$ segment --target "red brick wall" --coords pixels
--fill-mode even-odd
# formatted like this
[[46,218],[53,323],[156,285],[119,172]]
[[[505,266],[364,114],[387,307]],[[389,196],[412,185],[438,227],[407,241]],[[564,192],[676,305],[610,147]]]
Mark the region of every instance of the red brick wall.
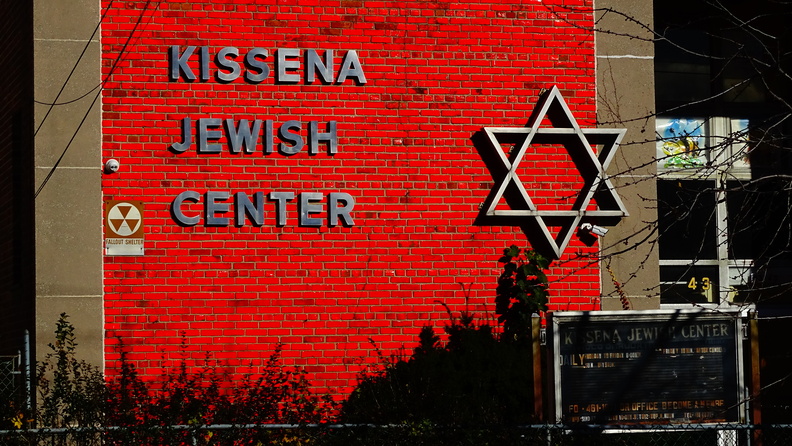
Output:
[[[103,157],[121,160],[121,172],[103,178],[104,198],[145,201],[145,256],[105,258],[105,318],[108,366],[117,359],[119,338],[144,373],[157,373],[184,348],[196,360],[208,355],[232,366],[262,361],[281,342],[287,362],[305,367],[318,385],[339,388],[350,385],[361,362],[374,359],[372,341],[385,352],[414,344],[419,328],[429,322],[439,328],[448,320],[440,301],[456,312],[464,309],[467,292],[469,309],[491,321],[499,255],[511,243],[527,246],[526,237],[517,227],[473,225],[494,181],[470,137],[486,126],[524,126],[541,90],[557,84],[582,126],[592,126],[595,110],[592,14],[547,6],[547,2],[505,1],[267,1],[217,0],[182,2],[113,2],[102,27],[103,73],[108,76],[103,99]],[[185,190],[241,192],[345,192],[355,197],[354,226],[299,227],[296,200],[289,202],[286,226],[275,225],[275,203],[265,199],[264,225],[179,226],[168,211],[175,196]],[[338,152],[331,156],[321,144],[319,154],[264,154],[260,145],[254,154],[231,153],[222,137],[220,154],[176,153],[168,148],[181,140],[180,127],[184,117],[274,120],[275,128],[287,120],[337,122]],[[261,83],[169,80],[168,51],[171,46],[208,46],[212,56],[223,47],[236,46],[242,54],[257,46],[269,50],[270,76]],[[279,48],[336,52],[336,74],[346,51],[356,50],[367,82],[276,84],[273,52]],[[583,257],[596,252],[575,240],[551,269],[552,308],[575,310],[598,308],[599,274]],[[202,205],[186,204],[184,214],[200,215]],[[198,71],[198,51],[188,62]]]

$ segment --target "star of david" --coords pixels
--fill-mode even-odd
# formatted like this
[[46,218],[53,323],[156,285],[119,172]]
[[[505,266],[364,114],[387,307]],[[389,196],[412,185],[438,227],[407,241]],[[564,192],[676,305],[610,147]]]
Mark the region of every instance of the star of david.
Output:
[[[484,214],[502,221],[506,224],[523,226],[534,248],[554,258],[560,258],[580,224],[590,222],[603,225],[612,225],[628,213],[605,172],[613,158],[627,129],[581,129],[558,89],[555,86],[540,99],[526,127],[484,127],[484,133],[496,155],[494,165],[490,169],[496,181],[485,206]],[[516,171],[532,144],[543,145],[553,144],[563,146],[580,173],[584,184],[570,209],[537,209]],[[554,238],[547,226],[561,226],[560,230]],[[501,209],[500,203],[503,198],[510,209]],[[546,117],[553,127],[541,126]],[[601,146],[599,153],[595,154],[592,146]],[[507,144],[514,144],[510,152],[503,147]]]

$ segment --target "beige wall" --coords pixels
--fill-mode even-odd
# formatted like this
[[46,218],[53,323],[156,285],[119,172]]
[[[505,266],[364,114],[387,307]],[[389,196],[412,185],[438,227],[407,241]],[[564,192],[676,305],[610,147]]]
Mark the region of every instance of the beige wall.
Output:
[[[52,341],[55,324],[60,313],[66,312],[77,329],[78,353],[82,358],[98,365],[102,365],[103,325],[102,285],[101,118],[101,101],[96,97],[99,89],[72,103],[52,107],[40,103],[69,102],[94,89],[100,82],[100,49],[98,32],[92,37],[100,16],[100,0],[34,0],[35,96],[35,127],[39,129],[35,139],[35,188],[40,188],[68,144],[68,150],[36,199],[36,348],[39,361],[49,350],[46,345]],[[74,75],[68,76],[79,59]],[[58,98],[58,93],[65,84],[64,90]],[[86,114],[88,118],[79,126]]]
[[659,309],[659,267],[657,250],[653,241],[657,237],[652,224],[657,221],[656,204],[656,169],[653,161],[655,150],[653,49],[652,34],[645,27],[652,27],[652,2],[637,2],[630,0],[599,0],[595,2],[596,14],[597,93],[598,119],[601,127],[627,128],[626,136],[607,173],[615,176],[614,183],[630,215],[613,228],[602,240],[603,255],[602,268],[602,310],[623,309],[606,266],[609,264],[617,280],[624,284],[623,288],[634,309]]

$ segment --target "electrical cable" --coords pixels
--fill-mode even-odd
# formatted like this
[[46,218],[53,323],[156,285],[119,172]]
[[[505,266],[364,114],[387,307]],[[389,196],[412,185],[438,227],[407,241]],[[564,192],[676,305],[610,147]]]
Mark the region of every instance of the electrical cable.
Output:
[[[69,82],[87,51],[90,45],[100,28],[105,19],[107,14],[112,6],[114,0],[111,0],[103,12],[98,23],[97,24],[78,58],[60,89],[53,102],[48,104],[50,106],[33,134],[36,136],[44,124],[53,109],[57,105],[64,105],[75,101],[72,101],[69,101],[63,104],[58,104],[58,100],[64,91]],[[96,86],[94,88],[76,100],[82,99],[96,89]],[[45,104],[35,100],[33,101],[39,104]]]
[[[101,94],[104,88],[100,88],[91,103],[61,154],[46,176],[34,195],[35,200],[51,178],[66,154],[81,128],[86,121],[89,115],[91,110],[101,96]],[[110,78],[125,56],[127,49],[153,0],[147,0],[127,39],[118,54],[105,79],[102,83],[103,85]],[[152,12],[157,10],[162,0],[158,0]]]
[[86,97],[91,93],[95,91],[97,88],[101,88],[105,82],[103,81],[94,87],[82,95],[70,100],[62,102],[47,102],[36,100],[34,98],[34,103],[41,105],[53,106],[57,106],[68,105],[76,102]]

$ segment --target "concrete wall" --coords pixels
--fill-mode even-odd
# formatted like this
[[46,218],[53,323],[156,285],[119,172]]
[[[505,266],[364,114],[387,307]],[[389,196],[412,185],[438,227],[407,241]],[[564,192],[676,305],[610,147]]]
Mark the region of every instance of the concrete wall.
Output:
[[76,328],[79,346],[78,354],[96,365],[102,365],[102,268],[101,133],[100,68],[99,31],[95,32],[100,16],[100,2],[96,0],[35,0],[34,5],[35,93],[35,126],[38,131],[35,138],[35,188],[40,191],[35,201],[36,251],[36,333],[37,355],[40,360],[47,351],[59,314],[65,311]]
[[654,224],[657,220],[656,203],[656,190],[654,96],[654,47],[650,30],[653,23],[652,2],[638,2],[627,0],[604,0],[596,2],[597,106],[597,118],[601,127],[627,128],[627,133],[607,173],[616,177],[612,180],[631,215],[608,233],[602,240],[603,255],[602,266],[602,310],[622,310],[622,304],[606,266],[609,265],[616,279],[620,283],[633,309],[659,309],[659,259],[654,241],[657,236]]

